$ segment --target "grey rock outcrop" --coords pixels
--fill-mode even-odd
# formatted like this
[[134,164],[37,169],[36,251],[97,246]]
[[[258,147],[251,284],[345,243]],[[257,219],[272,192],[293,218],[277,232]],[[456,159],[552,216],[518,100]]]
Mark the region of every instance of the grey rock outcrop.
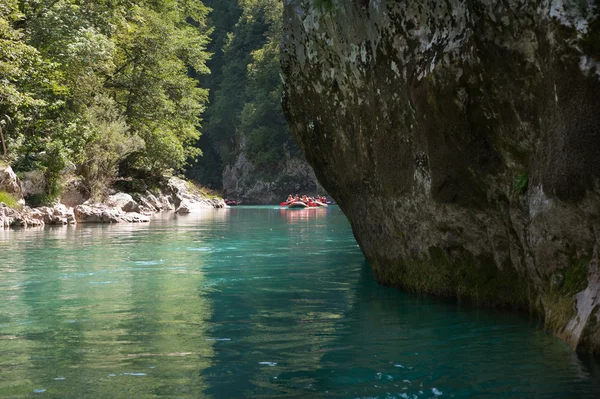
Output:
[[312,169],[305,160],[296,158],[288,157],[279,170],[275,171],[268,176],[257,172],[251,162],[241,152],[234,165],[228,165],[223,172],[223,187],[226,197],[241,199],[246,204],[275,204],[280,202],[290,194],[317,193],[319,185],[315,175]]
[[18,200],[23,200],[23,191],[21,183],[19,179],[10,166],[0,162],[0,190],[8,193],[14,196]]
[[41,211],[36,209],[32,209],[28,207],[23,207],[23,209],[13,209],[8,207],[4,204],[0,202],[0,225],[2,228],[19,227],[37,227],[44,226],[44,213]]
[[140,212],[140,205],[133,199],[131,195],[124,193],[116,193],[116,194],[109,196],[107,200],[105,201],[106,205],[122,210],[125,212]]
[[[199,192],[192,185],[186,181],[176,177],[171,177],[168,181],[166,191],[171,194],[172,202],[177,210],[181,207],[182,202],[184,202],[185,208],[191,212],[195,209],[223,208],[227,206],[221,198],[210,198],[206,197]],[[176,211],[179,213],[188,213],[190,212]]]
[[61,195],[60,202],[68,207],[73,207],[84,204],[87,201],[89,201],[90,197],[88,190],[83,182],[80,179],[72,178],[65,183]]
[[147,215],[142,214],[135,212],[125,212],[125,214],[121,216],[121,220],[125,222],[134,223],[146,223],[150,222],[150,217]]
[[24,207],[21,209],[11,209],[0,202],[0,228],[21,227],[38,227],[46,225],[72,225],[78,223],[137,223],[150,222],[150,217],[136,212],[126,212],[121,209],[102,204],[80,205],[74,208],[69,208],[62,204],[57,204],[52,207],[42,207],[36,208]]
[[187,199],[183,199],[178,207],[175,212],[179,214],[188,214],[192,212],[193,206]]
[[124,222],[131,223],[150,222],[150,217],[134,212],[125,212],[120,209],[100,204],[95,204],[93,205],[80,205],[75,208],[74,212],[77,223],[120,223]]
[[140,195],[138,199],[139,205],[139,213],[141,213],[147,215],[151,215],[159,211],[152,203],[149,199],[145,197]]
[[22,183],[23,195],[25,198],[37,195],[45,195],[46,180],[44,174],[41,170],[36,170],[32,171],[23,173]]
[[[29,227],[49,225],[62,225],[94,223],[143,223],[150,222],[150,216],[159,211],[171,211],[177,209],[177,213],[181,214],[190,213],[199,209],[222,208],[226,207],[224,200],[217,198],[209,198],[205,196],[191,184],[179,178],[171,177],[163,191],[155,195],[147,191],[144,195],[136,194],[137,202],[130,194],[122,193],[116,193],[108,197],[104,203],[93,203],[89,200],[84,200],[88,195],[80,180],[72,179],[67,182],[69,193],[63,195],[61,200],[76,206],[73,207],[60,203],[50,207],[44,206],[37,208],[23,207],[19,209],[13,209],[0,202],[0,228],[21,227]],[[3,180],[6,191],[11,190],[16,191],[21,184],[16,176],[9,167],[5,167],[6,174]],[[32,190],[29,195],[35,195]],[[17,195],[18,191],[12,194]]]
[[4,204],[0,204],[0,229],[8,229],[10,226],[10,221],[7,215],[6,216],[6,212]]
[[84,205],[80,205],[76,207],[74,211],[77,223],[119,223],[120,221],[119,215],[122,211],[108,208],[108,207]]
[[175,206],[171,203],[172,199],[168,196],[163,194],[160,194],[157,196],[147,191],[145,198],[154,208],[160,211],[175,210]]
[[553,0],[451,1],[332,1],[332,7],[316,8],[307,0],[286,0],[282,60],[285,84],[283,106],[292,130],[321,183],[347,214],[358,242],[381,283],[414,291],[470,300],[476,303],[530,309],[545,317],[546,326],[576,349],[600,354],[600,111],[600,52],[600,13],[597,1]]
[[69,208],[62,204],[58,204],[52,207],[42,207],[33,209],[33,211],[41,213],[45,225],[60,225],[75,224],[76,221],[74,213],[73,208]]
[[11,217],[13,221],[12,224],[14,226],[27,228],[28,227],[40,227],[44,226],[44,214],[36,209],[32,209],[28,207],[24,207],[21,211],[12,210],[12,214]]
[[145,192],[147,193],[144,196],[144,201],[148,203],[149,205],[150,206],[158,211],[163,209],[163,203],[159,201],[157,197],[153,194],[149,192]]

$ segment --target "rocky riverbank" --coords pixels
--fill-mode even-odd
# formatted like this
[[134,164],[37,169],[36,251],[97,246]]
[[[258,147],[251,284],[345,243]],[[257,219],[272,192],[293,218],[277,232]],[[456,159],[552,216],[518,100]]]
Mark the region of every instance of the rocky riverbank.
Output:
[[121,192],[110,195],[102,202],[94,202],[71,189],[66,191],[63,197],[66,203],[58,203],[52,206],[30,207],[25,205],[23,184],[9,166],[3,166],[0,170],[0,190],[9,194],[17,200],[19,207],[10,207],[0,201],[0,228],[33,227],[48,225],[67,225],[93,223],[149,223],[153,214],[163,211],[174,211],[180,214],[187,214],[199,209],[222,208],[227,206],[221,198],[208,198],[195,190],[187,181],[174,177],[169,178],[159,192],[136,193],[132,195]]

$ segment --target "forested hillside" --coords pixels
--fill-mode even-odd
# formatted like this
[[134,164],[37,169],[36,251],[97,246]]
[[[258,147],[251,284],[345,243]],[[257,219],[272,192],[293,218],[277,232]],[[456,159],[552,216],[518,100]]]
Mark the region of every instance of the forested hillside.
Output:
[[68,0],[5,0],[0,5],[0,115],[6,147],[6,158],[17,171],[42,170],[46,176],[47,196],[58,196],[60,175],[66,168],[81,176],[91,193],[100,191],[116,177],[120,166],[123,175],[156,176],[168,170],[179,170],[189,158],[200,154],[200,150],[190,145],[198,139],[201,116],[207,101],[207,90],[198,86],[195,76],[209,72],[206,64],[209,54],[205,49],[208,42],[206,19],[209,10],[200,1],[180,0],[100,0],[96,1]]
[[[282,31],[282,3],[277,0],[112,0],[7,0],[0,5],[0,121],[6,149],[5,160],[18,172],[38,171],[44,175],[45,187],[42,202],[51,202],[60,195],[61,183],[66,175],[78,177],[92,197],[100,198],[117,178],[153,181],[166,174],[185,172],[190,178],[210,187],[221,189],[225,178],[225,191],[230,195],[244,196],[244,186],[259,181],[262,186],[250,188],[256,192],[302,188],[306,181],[314,187],[314,176],[291,138],[280,104],[279,47]],[[290,168],[302,177],[287,179]]]
[[206,185],[224,189],[226,194],[244,198],[252,202],[273,201],[276,197],[292,191],[316,190],[316,180],[290,133],[280,105],[282,86],[279,63],[279,49],[282,32],[282,2],[278,0],[206,0],[205,4],[213,10],[209,16],[209,22],[214,28],[208,49],[213,55],[207,64],[212,75],[202,78],[203,86],[210,90],[210,103],[206,112],[199,144],[205,154],[186,171],[189,177]]

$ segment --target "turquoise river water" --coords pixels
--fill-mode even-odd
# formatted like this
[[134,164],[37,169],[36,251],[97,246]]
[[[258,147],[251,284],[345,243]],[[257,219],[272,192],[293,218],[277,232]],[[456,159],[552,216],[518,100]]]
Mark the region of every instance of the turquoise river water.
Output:
[[475,309],[377,286],[340,208],[283,210],[276,207],[239,207],[178,217],[172,214],[157,217],[150,225],[112,225],[0,231],[0,398],[493,398],[600,398],[599,363],[575,354],[527,315]]

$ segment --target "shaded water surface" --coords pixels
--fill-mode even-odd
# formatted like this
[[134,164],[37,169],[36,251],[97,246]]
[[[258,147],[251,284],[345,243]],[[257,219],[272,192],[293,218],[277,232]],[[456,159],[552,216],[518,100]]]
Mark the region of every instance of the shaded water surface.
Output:
[[0,231],[0,398],[264,398],[269,397],[404,398],[599,398],[598,365],[579,357],[525,316],[478,310],[403,293],[376,285],[341,211],[337,207],[291,211],[270,207],[239,207],[178,217],[168,214],[147,225],[118,225]]

